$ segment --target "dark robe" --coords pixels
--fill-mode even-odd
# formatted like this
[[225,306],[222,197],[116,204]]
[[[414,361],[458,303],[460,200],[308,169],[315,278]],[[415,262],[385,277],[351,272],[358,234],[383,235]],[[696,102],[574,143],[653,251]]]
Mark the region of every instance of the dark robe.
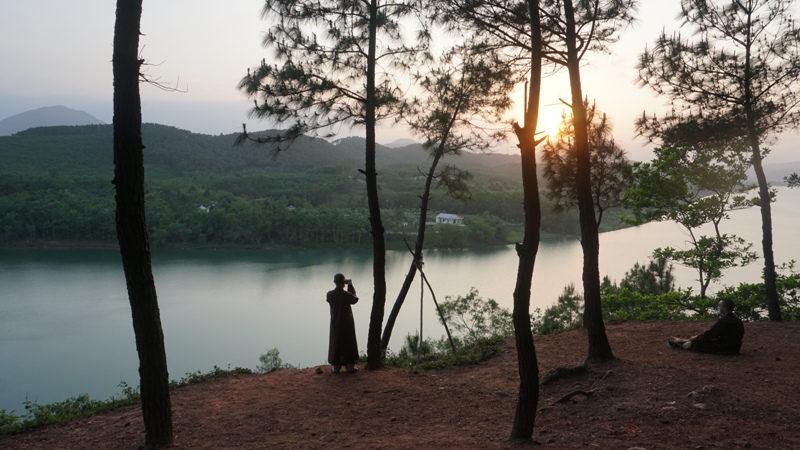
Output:
[[350,293],[339,287],[327,293],[327,301],[330,306],[330,313],[331,317],[329,341],[328,362],[332,365],[343,365],[354,364],[359,358],[355,327],[351,305],[357,303],[358,298],[353,287],[349,286]]
[[732,313],[728,313],[717,321],[712,327],[692,342],[692,350],[710,353],[737,354],[740,350],[744,333],[744,327],[742,322],[737,316]]

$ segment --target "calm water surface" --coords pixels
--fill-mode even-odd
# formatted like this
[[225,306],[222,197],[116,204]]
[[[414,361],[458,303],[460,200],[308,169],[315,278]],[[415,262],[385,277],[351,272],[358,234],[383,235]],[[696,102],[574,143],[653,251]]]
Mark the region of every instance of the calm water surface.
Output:
[[[284,362],[301,366],[324,364],[327,352],[328,310],[324,293],[332,287],[332,274],[341,271],[354,280],[361,300],[354,308],[360,348],[366,352],[366,339],[372,296],[370,251],[206,251],[198,252],[158,252],[152,256],[171,379],[176,379],[188,372],[212,370],[213,366],[256,368],[258,356],[277,346]],[[59,401],[84,392],[100,400],[119,392],[119,382],[138,385],[138,366],[128,300],[118,251],[55,250],[0,250],[0,409],[23,411],[21,404],[26,398],[41,403]],[[424,268],[438,299],[465,294],[475,286],[483,298],[493,298],[510,310],[518,260],[512,246],[484,250],[428,251]],[[618,281],[635,262],[644,262],[655,246],[683,246],[687,236],[673,223],[654,223],[601,235],[601,273]],[[555,301],[565,285],[573,283],[580,287],[581,249],[577,240],[543,242],[535,266],[532,308],[544,308]],[[800,258],[796,227],[800,212],[800,192],[782,189],[774,208],[776,262]],[[760,254],[760,217],[757,208],[733,212],[723,231],[745,237]],[[416,333],[420,319],[420,288],[417,280],[398,319],[390,348],[397,349],[406,333]],[[387,315],[410,262],[408,252],[390,251],[387,255]],[[444,334],[427,290],[423,299],[423,318],[425,335],[438,337]],[[760,280],[761,262],[729,271],[723,282],[728,285]],[[688,269],[675,267],[680,286],[692,286],[696,275]]]

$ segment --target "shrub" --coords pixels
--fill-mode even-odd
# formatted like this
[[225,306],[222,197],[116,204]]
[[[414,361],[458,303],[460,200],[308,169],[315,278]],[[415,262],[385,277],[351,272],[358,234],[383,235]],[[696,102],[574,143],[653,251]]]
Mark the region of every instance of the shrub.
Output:
[[453,335],[453,343],[456,349],[455,355],[448,341],[444,336],[437,340],[427,339],[423,340],[419,364],[416,359],[418,336],[407,336],[403,347],[398,354],[387,354],[385,358],[386,364],[401,367],[415,367],[419,369],[430,369],[453,365],[474,364],[484,360],[497,352],[502,341],[514,331],[510,311],[501,307],[493,299],[483,300],[474,286],[466,296],[459,296],[455,299],[449,296],[440,305],[443,317]]
[[259,357],[260,364],[256,368],[256,373],[269,373],[278,370],[295,368],[290,364],[284,363],[280,357],[279,351],[277,348],[273,347],[264,354]]
[[632,268],[628,271],[620,282],[620,287],[626,288],[630,291],[656,295],[674,291],[675,289],[674,268],[665,256],[657,254],[655,258],[650,258],[649,262],[645,265],[636,262]]
[[484,300],[480,298],[478,290],[472,287],[466,296],[458,296],[455,300],[449,295],[440,305],[440,309],[445,322],[453,333],[461,335],[466,344],[470,344],[478,340],[490,338],[494,336],[510,336],[513,332],[513,325],[511,312],[503,308],[493,299]]
[[565,287],[556,304],[546,308],[543,314],[540,308],[536,308],[531,322],[534,333],[543,334],[549,334],[569,330],[580,326],[582,322],[582,315],[583,297],[575,292],[575,285],[571,283]]
[[[732,300],[735,305],[735,312],[742,320],[751,321],[757,321],[768,320],[768,313],[766,305],[766,292],[763,283],[742,283],[735,287],[727,287],[717,294],[717,301],[724,299]],[[800,274],[794,272],[795,261],[781,265],[778,269],[776,283],[783,320],[794,321],[800,320]]]
[[718,301],[711,298],[702,299],[692,295],[691,290],[669,292],[657,295],[630,291],[625,288],[607,288],[602,293],[603,312],[605,320],[650,320],[661,321],[699,319],[712,318],[711,313],[715,308]]
[[[397,354],[387,353],[385,357],[385,364],[389,366],[427,370],[450,366],[476,364],[489,358],[496,353],[505,337],[496,336],[489,338],[484,338],[466,344],[458,338],[454,338],[456,345],[457,351],[454,355],[445,337],[436,340],[428,338],[423,342],[423,349],[428,348],[433,349],[428,353],[422,353],[418,364],[416,358],[416,346],[411,349],[405,347]],[[416,345],[417,336],[413,336],[412,342]]]
[[[121,406],[136,404],[140,401],[139,389],[130,387],[124,380],[119,386],[122,391],[122,396],[113,396],[107,400],[91,400],[89,394],[82,394],[63,401],[46,404],[38,404],[27,400],[23,403],[26,411],[24,415],[17,415],[14,411],[0,410],[0,434],[11,434],[29,430],[49,424],[89,415]],[[199,371],[194,373],[188,373],[179,380],[170,381],[170,389],[229,375],[235,373],[253,373],[250,369],[244,368],[224,369],[214,366],[213,370],[204,374]]]

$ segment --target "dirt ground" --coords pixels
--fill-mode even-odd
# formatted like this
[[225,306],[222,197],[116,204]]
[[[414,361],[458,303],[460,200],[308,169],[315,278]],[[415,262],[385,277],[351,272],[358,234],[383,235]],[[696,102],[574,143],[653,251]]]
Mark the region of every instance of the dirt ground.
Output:
[[[516,402],[518,379],[513,339],[508,339],[498,355],[479,365],[420,372],[398,369],[332,374],[327,367],[280,371],[264,375],[238,375],[177,389],[172,396],[176,449],[274,448],[285,449],[348,448],[368,449],[515,448],[534,446],[549,449],[576,448],[626,449],[800,449],[800,323],[749,323],[740,356],[715,356],[668,348],[666,342],[669,335],[687,336],[710,327],[708,322],[670,323],[635,323],[607,324],[607,333],[617,360],[591,366],[589,372],[546,384],[541,390],[533,443],[522,444],[508,441]],[[131,406],[17,435],[0,437],[0,449],[135,449],[144,442],[140,408]],[[579,364],[587,350],[585,330],[535,337],[541,377],[554,368]],[[576,389],[591,392],[590,396],[578,395],[561,404],[556,401]]]

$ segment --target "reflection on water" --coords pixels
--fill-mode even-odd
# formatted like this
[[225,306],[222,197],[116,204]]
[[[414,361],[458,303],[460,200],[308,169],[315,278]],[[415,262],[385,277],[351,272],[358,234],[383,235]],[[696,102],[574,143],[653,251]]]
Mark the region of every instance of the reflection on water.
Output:
[[[229,366],[256,367],[259,355],[276,346],[285,362],[301,366],[323,364],[327,353],[328,310],[324,294],[333,287],[332,276],[338,271],[353,279],[361,300],[354,308],[360,348],[365,351],[372,296],[372,251],[314,251],[219,251],[159,252],[152,256],[171,376],[174,380],[189,372]],[[0,250],[0,409],[21,411],[24,398],[43,403],[58,401],[87,391],[94,398],[106,398],[119,391],[119,382],[138,383],[136,354],[126,289],[119,254],[114,251],[59,250]],[[475,286],[483,298],[492,298],[510,310],[518,260],[513,246],[477,250],[442,250],[426,252],[425,272],[439,299],[466,294]],[[673,223],[655,223],[601,235],[601,274],[619,280],[636,261],[645,261],[655,246],[682,246],[687,237]],[[569,282],[580,286],[581,248],[576,240],[542,242],[536,261],[531,309],[551,305]],[[792,228],[800,212],[800,192],[782,189],[774,209],[776,262],[799,258],[800,248]],[[396,350],[406,333],[414,333],[419,325],[419,287],[417,279],[399,316],[390,346]],[[743,235],[760,254],[760,219],[758,209],[733,212],[723,231]],[[411,261],[408,251],[387,252],[387,315]],[[731,285],[759,280],[761,270],[760,263],[730,271],[723,282]],[[426,289],[423,300],[426,335],[438,337],[444,334]],[[695,276],[689,269],[676,267],[679,285],[692,286]]]

